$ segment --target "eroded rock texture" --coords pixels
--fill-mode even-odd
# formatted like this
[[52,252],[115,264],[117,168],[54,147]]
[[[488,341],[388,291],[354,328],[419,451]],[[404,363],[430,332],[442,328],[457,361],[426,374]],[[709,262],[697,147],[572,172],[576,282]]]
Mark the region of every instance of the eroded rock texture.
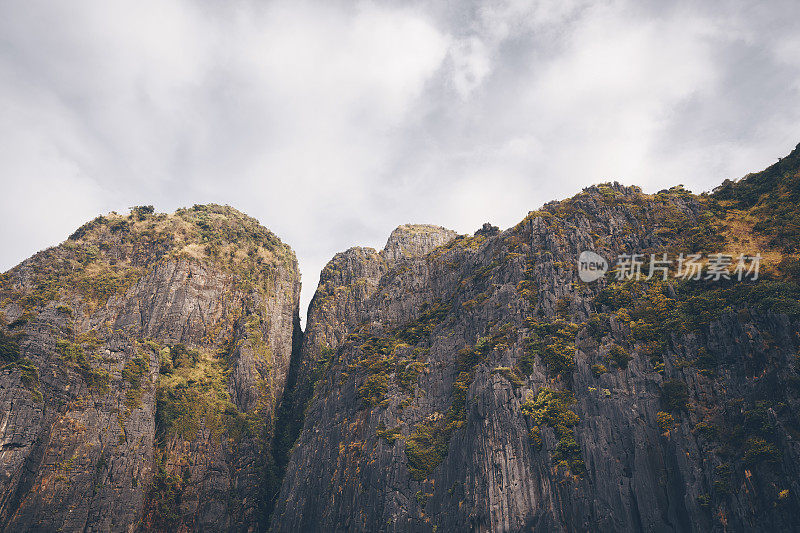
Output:
[[[336,255],[322,272],[303,333],[298,326],[299,273],[293,251],[255,221],[230,208],[210,204],[158,215],[149,206],[94,219],[57,247],[41,252],[0,277],[0,528],[9,531],[713,531],[794,530],[800,522],[800,404],[800,229],[800,148],[771,168],[698,197],[679,186],[652,195],[614,183],[590,187],[569,200],[547,204],[504,232],[488,223],[469,237],[430,224],[399,226],[381,251],[356,247]],[[759,279],[685,279],[650,268],[650,257],[697,253],[762,254]],[[615,269],[618,254],[643,254],[642,279],[621,279],[616,269],[591,284],[579,281],[574,263],[582,250],[596,251]]]
[[1,302],[4,368],[0,374],[1,426],[0,516],[5,530],[77,531],[192,530],[250,530],[260,527],[261,496],[273,415],[284,389],[298,313],[299,276],[293,252],[254,220],[224,206],[197,206],[171,215],[157,215],[147,208],[136,208],[130,216],[103,216],[81,228],[68,242],[38,254],[2,276]]
[[[591,187],[568,201],[551,203],[503,233],[487,225],[473,236],[442,239],[441,229],[416,229],[433,233],[399,258],[393,238],[382,252],[356,247],[336,256],[324,270],[309,315],[302,355],[313,390],[300,435],[291,455],[271,523],[272,531],[620,531],[791,530],[798,521],[800,449],[798,445],[798,291],[775,264],[792,256],[793,250],[767,245],[765,235],[748,242],[731,239],[730,228],[743,214],[713,197],[697,197],[678,187],[652,196],[615,184]],[[759,244],[778,254],[759,281],[735,283],[652,279],[639,282],[616,281],[613,274],[592,284],[579,282],[574,264],[581,250],[595,250],[614,264],[618,253],[734,252]]]

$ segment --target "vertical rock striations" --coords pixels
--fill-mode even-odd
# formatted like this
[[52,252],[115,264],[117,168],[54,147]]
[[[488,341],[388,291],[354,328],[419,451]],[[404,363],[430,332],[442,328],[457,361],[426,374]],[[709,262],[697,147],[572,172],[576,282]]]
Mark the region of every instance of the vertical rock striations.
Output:
[[[394,230],[382,251],[356,247],[336,255],[322,271],[304,333],[298,325],[299,273],[293,251],[254,220],[230,208],[210,204],[158,215],[149,206],[100,217],[79,228],[65,243],[34,256],[0,277],[0,523],[2,530],[165,531],[707,531],[793,530],[800,519],[800,230],[800,147],[774,166],[698,197],[679,186],[653,194],[611,183],[590,187],[568,200],[548,203],[505,232],[487,223],[470,237],[433,225],[405,225]],[[759,279],[688,279],[650,269],[650,257],[699,253],[762,254]],[[596,282],[584,283],[577,276],[575,261],[585,249],[601,255],[613,268]],[[620,279],[618,254],[642,254],[641,279]]]
[[321,272],[319,284],[308,310],[307,326],[302,338],[302,346],[296,359],[295,373],[292,377],[277,430],[279,434],[273,454],[278,463],[274,481],[268,490],[271,494],[270,515],[275,500],[278,496],[290,449],[298,437],[315,384],[330,370],[337,349],[351,331],[358,326],[389,270],[414,265],[416,259],[455,238],[456,233],[441,226],[409,224],[395,228],[381,252],[370,248],[355,247],[336,255]]
[[[271,522],[272,531],[394,531],[751,530],[755,528],[791,529],[798,519],[800,452],[799,398],[800,290],[795,280],[797,240],[770,238],[771,227],[745,227],[751,209],[767,209],[769,190],[759,192],[757,205],[738,203],[738,192],[698,197],[678,187],[649,196],[637,188],[606,184],[589,188],[567,201],[550,203],[502,233],[487,224],[473,236],[444,237],[441,229],[398,227],[383,251],[355,248],[334,257],[323,272],[310,310],[302,352],[309,401],[299,436],[290,456]],[[617,281],[613,272],[595,283],[579,282],[574,263],[582,250],[594,250],[614,265],[619,253],[761,252],[766,258],[760,280],[744,282],[664,280]],[[782,177],[781,190],[797,182],[797,167]]]
[[3,369],[0,373],[0,400],[3,419],[0,425],[0,515],[5,530],[148,530],[205,529],[248,530],[259,527],[264,470],[267,465],[273,418],[286,381],[298,313],[299,275],[293,251],[254,220],[228,207],[209,205],[180,210],[172,215],[156,214],[148,207],[134,208],[129,216],[109,215],[85,224],[63,244],[35,255],[2,276],[0,298]]

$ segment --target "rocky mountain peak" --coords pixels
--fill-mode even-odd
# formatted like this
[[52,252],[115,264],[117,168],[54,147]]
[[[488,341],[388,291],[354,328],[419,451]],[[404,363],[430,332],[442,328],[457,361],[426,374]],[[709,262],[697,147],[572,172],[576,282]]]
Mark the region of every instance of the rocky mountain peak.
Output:
[[181,209],[172,214],[156,213],[152,206],[133,207],[128,215],[113,213],[98,217],[80,227],[66,242],[37,254],[0,277],[0,405],[6,416],[0,438],[4,453],[0,468],[0,530],[177,530],[183,523],[199,529],[244,530],[258,524],[266,498],[253,496],[267,481],[261,465],[270,460],[265,423],[275,415],[286,383],[293,343],[299,331],[299,274],[294,252],[254,219],[230,207],[211,204]]
[[403,258],[418,257],[426,254],[435,248],[445,244],[457,236],[456,232],[440,226],[425,224],[406,224],[398,227],[391,233],[385,247],[381,252],[385,259],[391,262],[395,262]]
[[[273,531],[383,530],[392,531],[540,531],[751,530],[755,527],[789,531],[796,522],[797,467],[798,344],[800,320],[797,243],[798,167],[783,162],[712,195],[696,195],[678,185],[654,194],[617,183],[594,184],[571,198],[546,204],[503,233],[487,223],[472,235],[449,237],[442,228],[400,226],[380,253],[338,256],[329,265],[347,275],[322,279],[309,318],[301,359],[308,364],[302,427],[289,455],[270,525]],[[574,264],[582,249],[613,257],[620,254],[733,252],[736,248],[761,253],[768,268],[759,280],[718,282],[678,279],[617,279],[614,271],[590,284],[578,280]],[[433,251],[437,238],[448,240]]]
[[[800,505],[800,282],[800,157],[795,152],[765,170],[722,185],[712,194],[696,195],[678,185],[653,194],[616,183],[596,184],[565,200],[546,204],[503,232],[488,222],[469,236],[436,225],[407,224],[393,230],[383,250],[355,247],[335,255],[322,271],[303,332],[299,324],[299,272],[293,251],[255,220],[225,205],[200,205],[163,215],[147,205],[95,218],[60,245],[33,256],[0,277],[0,531],[96,531],[707,531],[796,530]],[[578,278],[574,261],[586,249],[610,259],[621,254],[758,253],[763,259],[758,279],[684,279],[671,267],[667,276],[618,277],[615,270],[589,283]]]

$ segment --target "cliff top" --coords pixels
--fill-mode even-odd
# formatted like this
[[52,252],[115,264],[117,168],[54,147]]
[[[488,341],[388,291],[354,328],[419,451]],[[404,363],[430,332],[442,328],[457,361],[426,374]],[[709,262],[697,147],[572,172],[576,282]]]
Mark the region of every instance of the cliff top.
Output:
[[387,260],[394,261],[404,258],[421,256],[426,254],[435,248],[444,244],[456,237],[456,232],[440,226],[427,224],[406,224],[397,227],[390,235],[382,253]]
[[233,275],[242,289],[270,292],[274,278],[274,270],[280,268],[298,269],[294,252],[275,235],[256,220],[229,206],[209,204],[179,209],[173,214],[156,213],[152,206],[135,206],[126,216],[115,212],[99,216],[78,228],[65,242],[36,254],[0,276],[0,297],[20,298],[26,309],[32,310],[67,293],[77,294],[93,308],[104,303],[111,295],[122,293],[142,276],[146,267],[165,259],[206,261]]
[[256,247],[258,253],[266,260],[277,254],[291,253],[291,249],[274,234],[255,219],[227,205],[209,204],[177,209],[173,214],[156,213],[152,206],[133,206],[127,216],[115,212],[97,217],[79,228],[69,237],[68,242],[85,243],[119,243],[151,237],[171,241],[170,251],[176,254],[184,254],[197,258],[215,258],[226,254],[230,256],[233,247],[239,249],[236,253],[254,253],[251,248]]

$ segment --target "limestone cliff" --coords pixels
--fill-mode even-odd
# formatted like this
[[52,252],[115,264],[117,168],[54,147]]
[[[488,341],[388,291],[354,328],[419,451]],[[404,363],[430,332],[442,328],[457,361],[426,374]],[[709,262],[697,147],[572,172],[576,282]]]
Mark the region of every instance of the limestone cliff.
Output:
[[272,420],[286,380],[295,330],[298,326],[299,276],[293,251],[257,222],[228,207],[210,205],[181,210],[171,215],[157,214],[149,207],[134,208],[129,216],[111,214],[84,225],[63,244],[39,253],[3,275],[0,296],[3,369],[0,373],[0,444],[0,515],[5,530],[124,531],[193,529],[248,530],[259,526]]
[[[301,360],[311,368],[306,383],[314,384],[299,437],[291,453],[271,523],[272,531],[678,531],[792,529],[798,521],[800,453],[800,384],[797,232],[798,156],[797,150],[779,166],[722,187],[713,195],[693,195],[679,186],[653,195],[613,183],[591,187],[567,201],[549,203],[504,233],[486,225],[474,235],[440,239],[441,229],[417,228],[414,239],[424,245],[397,256],[396,231],[383,251],[355,248],[338,255],[325,267],[310,311]],[[725,281],[675,279],[617,280],[613,271],[595,283],[582,283],[576,275],[576,258],[585,249],[601,254],[613,267],[618,254],[760,253],[764,258],[759,280]],[[763,213],[784,217],[784,223],[764,223]]]
[[[0,528],[7,531],[713,531],[794,530],[800,518],[800,147],[774,166],[736,182],[727,181],[710,194],[695,195],[678,186],[651,195],[613,182],[589,187],[568,200],[548,203],[505,232],[488,223],[468,236],[435,225],[403,225],[392,232],[383,250],[355,247],[334,256],[322,272],[303,333],[298,325],[299,272],[293,251],[254,220],[230,208],[211,204],[159,215],[147,206],[97,218],[78,229],[65,243],[37,254],[0,277]],[[651,256],[687,257],[702,251],[706,269],[713,253],[761,255],[758,279],[685,279],[672,262],[666,276],[648,264]],[[581,282],[575,262],[582,251],[594,251],[612,268],[596,282]],[[619,254],[642,254],[641,279],[625,279],[616,263]]]

